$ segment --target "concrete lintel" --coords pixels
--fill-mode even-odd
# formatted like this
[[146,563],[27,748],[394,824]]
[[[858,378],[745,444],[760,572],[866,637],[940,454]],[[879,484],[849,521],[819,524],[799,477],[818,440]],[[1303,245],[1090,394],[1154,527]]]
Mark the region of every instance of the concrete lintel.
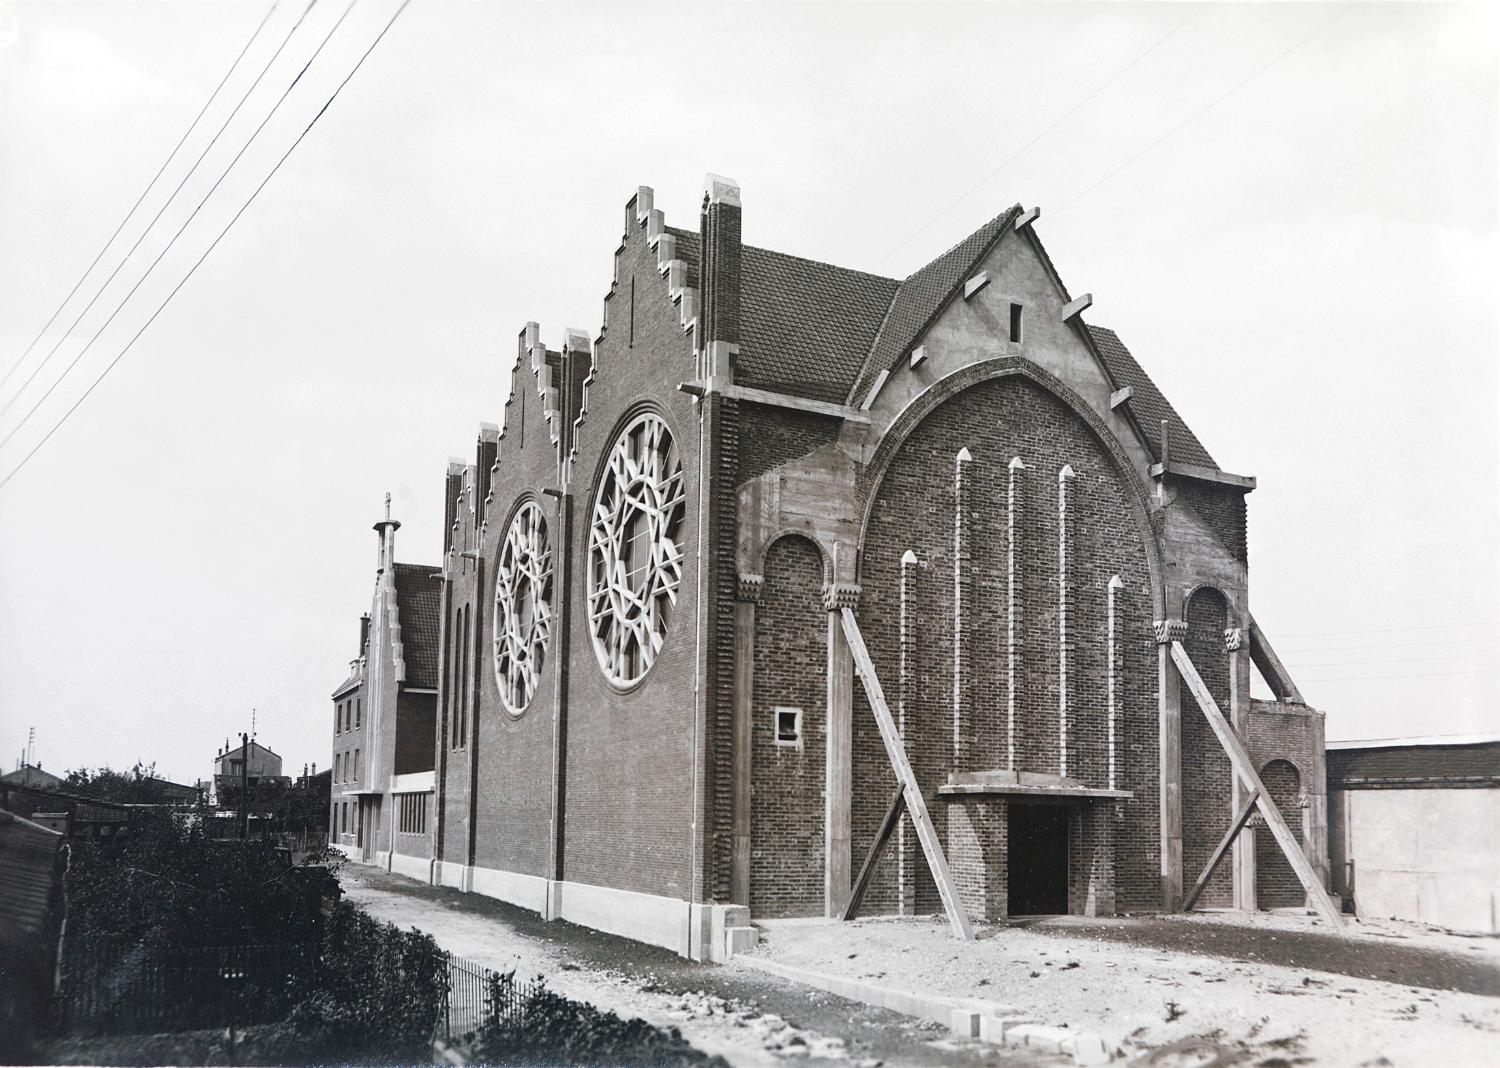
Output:
[[869,411],[889,376],[889,369],[882,369],[876,379],[860,407],[861,411]]
[[736,385],[729,385],[719,390],[723,396],[743,401],[798,410],[825,415],[857,423],[868,423],[870,418],[865,411],[845,405]]
[[1118,408],[1125,403],[1131,400],[1133,396],[1133,387],[1128,385],[1111,393],[1110,400],[1110,408],[1113,410]]
[[989,281],[987,272],[981,271],[968,279],[965,283],[963,294],[965,300],[970,299],[987,285]]
[[1075,318],[1092,305],[1093,298],[1091,293],[1084,293],[1064,306],[1061,315],[1062,321],[1067,322]]
[[1040,216],[1040,207],[1033,207],[1025,212],[1017,218],[1014,224],[1014,230],[1019,231],[1033,224]]
[[1165,463],[1153,464],[1150,469],[1151,476],[1157,479],[1167,475],[1212,483],[1250,491],[1256,489],[1257,481],[1253,476],[1237,475],[1207,466],[1169,460]]
[[919,345],[911,351],[909,362],[909,366],[914,369],[923,363],[927,357],[924,346]]

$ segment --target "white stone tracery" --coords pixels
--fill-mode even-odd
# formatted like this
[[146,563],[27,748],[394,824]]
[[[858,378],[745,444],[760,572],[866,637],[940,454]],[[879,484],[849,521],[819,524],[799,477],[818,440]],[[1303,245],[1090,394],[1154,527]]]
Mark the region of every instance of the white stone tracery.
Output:
[[681,462],[670,431],[658,415],[646,412],[632,421],[616,440],[602,475],[591,519],[588,605],[590,626],[596,658],[609,681],[619,687],[631,686],[645,676],[662,647],[681,583],[684,557],[679,533],[685,514],[685,494]]
[[529,704],[536,691],[552,626],[552,556],[545,519],[536,501],[527,501],[517,510],[508,529],[497,567],[495,598],[494,668],[502,705],[510,715],[520,715]]

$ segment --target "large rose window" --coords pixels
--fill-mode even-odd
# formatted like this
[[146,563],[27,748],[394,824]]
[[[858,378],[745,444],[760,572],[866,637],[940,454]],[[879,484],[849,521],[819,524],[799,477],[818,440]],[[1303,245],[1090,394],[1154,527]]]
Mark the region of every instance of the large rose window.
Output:
[[591,519],[588,600],[589,621],[596,656],[608,680],[622,688],[638,682],[649,670],[663,644],[682,578],[683,560],[680,532],[685,512],[683,481],[680,459],[670,431],[659,417],[647,412],[630,423],[615,442],[602,475]]
[[529,500],[517,510],[506,533],[496,574],[494,655],[496,679],[502,704],[514,716],[524,711],[535,694],[543,665],[552,622],[552,569],[546,522],[538,504]]

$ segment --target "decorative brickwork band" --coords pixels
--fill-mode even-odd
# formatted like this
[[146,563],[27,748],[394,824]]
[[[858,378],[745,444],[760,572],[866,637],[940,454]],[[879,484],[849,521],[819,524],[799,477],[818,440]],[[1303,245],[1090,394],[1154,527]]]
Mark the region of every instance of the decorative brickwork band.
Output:
[[857,583],[843,582],[832,582],[823,584],[822,591],[822,599],[824,608],[831,612],[839,611],[845,608],[857,608],[861,589]]
[[1069,487],[1076,476],[1070,465],[1065,465],[1058,473],[1058,595],[1059,643],[1059,775],[1066,777],[1068,772],[1069,687],[1068,683],[1069,655]]
[[1116,596],[1124,584],[1117,573],[1110,579],[1107,588],[1107,788],[1113,791],[1116,787],[1116,736],[1118,713],[1118,666],[1116,616]]
[[1016,685],[1018,644],[1017,635],[1017,578],[1016,569],[1017,541],[1019,534],[1018,516],[1021,486],[1026,468],[1020,457],[1016,455],[1008,465],[1007,517],[1007,770],[1015,771],[1016,762]]
[[737,600],[757,603],[761,602],[764,591],[764,576],[759,574],[738,574],[736,588]]
[[1229,628],[1224,631],[1225,647],[1226,652],[1234,652],[1238,651],[1242,648],[1243,638],[1241,628]]
[[1158,620],[1153,622],[1155,637],[1158,644],[1168,645],[1175,641],[1180,642],[1186,639],[1189,627],[1185,621],[1177,620]]
[[[916,583],[920,565],[915,553],[908,549],[901,558],[899,621],[900,651],[897,729],[905,744],[907,737],[908,710],[915,694],[915,668],[917,655],[916,624]],[[915,914],[915,858],[909,838],[909,821],[903,818],[897,827],[897,875],[898,913],[903,915]]]
[[969,556],[968,517],[970,509],[968,469],[973,459],[967,447],[960,449],[955,458],[954,493],[955,508],[953,558],[953,604],[952,755],[955,768],[963,769],[963,715],[966,704],[965,695],[967,641],[965,633],[966,589],[971,571]]

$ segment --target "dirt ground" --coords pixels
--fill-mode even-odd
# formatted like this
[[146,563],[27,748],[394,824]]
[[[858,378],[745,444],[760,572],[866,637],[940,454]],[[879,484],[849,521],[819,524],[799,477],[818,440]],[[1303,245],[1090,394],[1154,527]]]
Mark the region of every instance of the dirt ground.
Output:
[[776,1065],[791,1061],[856,1068],[896,1065],[931,1066],[1032,1065],[1040,1063],[1034,1056],[950,1037],[945,1029],[753,971],[693,963],[670,952],[559,921],[547,922],[535,914],[480,895],[433,887],[352,863],[339,873],[347,898],[381,920],[426,931],[448,952],[496,970],[515,970],[522,979],[540,974],[556,992],[627,1018],[639,1016],[660,1027],[677,1027],[697,1049],[722,1056],[733,1065]]
[[1130,1056],[1191,1036],[1208,1037],[1236,1052],[1235,1062],[1274,1068],[1304,1064],[1361,1066],[1500,1065],[1500,940],[1465,938],[1398,923],[1349,925],[1347,938],[1333,934],[1306,915],[1225,914],[1097,920],[1064,917],[981,929],[971,946],[955,941],[942,918],[769,922],[755,953],[780,963],[942,994],[996,1000],[1057,1025],[1096,1032]]

